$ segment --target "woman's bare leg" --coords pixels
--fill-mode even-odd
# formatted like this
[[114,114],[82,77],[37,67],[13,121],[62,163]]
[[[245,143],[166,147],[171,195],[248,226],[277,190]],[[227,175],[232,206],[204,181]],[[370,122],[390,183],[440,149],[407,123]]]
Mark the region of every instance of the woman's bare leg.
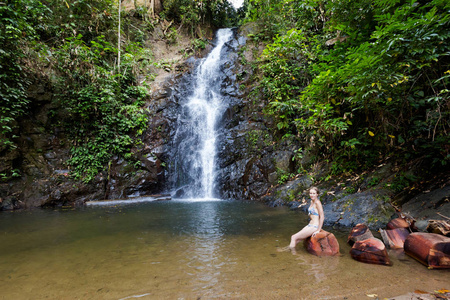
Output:
[[317,229],[316,227],[307,226],[302,229],[302,230],[295,234],[291,236],[291,241],[289,247],[294,250],[298,242],[307,238],[311,236]]

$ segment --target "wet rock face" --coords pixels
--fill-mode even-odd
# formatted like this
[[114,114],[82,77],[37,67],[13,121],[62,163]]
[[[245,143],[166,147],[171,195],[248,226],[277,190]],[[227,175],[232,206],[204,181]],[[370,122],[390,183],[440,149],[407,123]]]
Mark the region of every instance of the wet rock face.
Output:
[[328,199],[324,197],[325,202],[324,206],[325,222],[328,224],[336,224],[348,227],[352,227],[359,223],[365,223],[371,228],[379,228],[384,226],[391,218],[395,212],[392,206],[384,199],[388,199],[388,191],[382,190],[369,190],[360,193],[352,194],[341,197],[340,198]]
[[0,210],[8,210],[40,206],[45,205],[53,201],[65,202],[64,188],[60,188],[67,179],[67,172],[62,172],[67,168],[65,164],[70,154],[64,129],[53,124],[50,116],[52,112],[58,109],[53,102],[53,92],[49,83],[36,77],[35,82],[28,87],[29,110],[27,115],[18,120],[15,131],[17,148],[9,152],[3,151],[0,160],[0,173],[12,175],[9,179],[0,183]]
[[[288,160],[293,157],[286,154],[274,160],[273,148],[267,147],[269,138],[264,142],[261,136],[269,130],[260,116],[249,115],[244,93],[237,82],[237,75],[242,71],[237,63],[239,47],[243,46],[246,40],[236,34],[222,49],[227,57],[227,62],[221,65],[220,75],[217,81],[221,82],[220,91],[223,103],[227,105],[224,109],[216,125],[216,145],[217,149],[216,166],[217,177],[215,189],[221,198],[244,200],[243,199],[259,200],[276,180],[276,163],[280,164],[286,170],[290,168]],[[174,137],[177,130],[177,119],[187,117],[180,114],[180,105],[193,94],[194,73],[185,73],[178,81],[168,101],[177,105],[163,113],[169,121],[168,141],[174,141]],[[177,175],[174,164],[177,148],[169,142],[166,153],[168,164],[166,171],[169,190]],[[199,60],[191,59],[190,64],[193,70],[199,64]]]
[[[244,200],[260,200],[277,184],[281,174],[290,174],[294,172],[294,166],[293,159],[294,151],[299,148],[295,145],[286,146],[276,144],[272,131],[272,120],[261,112],[261,108],[249,101],[249,90],[239,88],[250,84],[249,80],[252,70],[245,66],[236,62],[239,58],[236,53],[244,45],[245,41],[242,37],[238,37],[229,44],[231,62],[229,66],[224,66],[227,78],[223,87],[222,92],[228,99],[229,106],[224,113],[218,127],[218,144],[217,167],[218,172],[217,181],[217,188],[220,192],[222,198]],[[236,73],[241,79],[238,84]]]
[[[0,182],[0,210],[8,210],[49,206],[82,205],[85,201],[115,198],[141,194],[151,194],[161,191],[164,185],[164,173],[163,162],[166,158],[164,152],[164,145],[169,127],[169,122],[174,105],[166,100],[171,91],[169,81],[164,88],[153,95],[155,101],[151,101],[153,107],[148,110],[152,112],[149,116],[150,125],[143,137],[143,145],[132,150],[139,161],[134,165],[114,158],[109,165],[88,184],[71,179],[67,161],[70,157],[70,148],[73,144],[67,137],[63,128],[54,126],[54,120],[49,119],[50,111],[60,112],[52,101],[53,95],[51,89],[46,82],[36,82],[29,88],[30,110],[29,115],[18,123],[19,127],[16,133],[18,147],[4,155],[0,156],[0,173],[7,173],[16,172],[17,176],[11,178],[5,182]],[[167,116],[158,116],[157,112],[168,111]]]

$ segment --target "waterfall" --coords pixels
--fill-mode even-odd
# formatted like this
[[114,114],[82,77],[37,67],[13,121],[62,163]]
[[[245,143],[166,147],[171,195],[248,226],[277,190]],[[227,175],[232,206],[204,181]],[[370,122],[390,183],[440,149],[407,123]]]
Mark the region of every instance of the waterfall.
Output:
[[181,112],[178,118],[176,131],[173,146],[177,148],[174,160],[174,187],[176,191],[175,197],[211,199],[215,197],[216,161],[216,129],[217,121],[226,106],[222,101],[220,90],[221,84],[221,66],[226,60],[222,52],[224,45],[233,37],[232,29],[219,29],[216,35],[216,45],[205,59],[201,61],[196,70],[192,83],[194,87],[193,92],[181,103]]

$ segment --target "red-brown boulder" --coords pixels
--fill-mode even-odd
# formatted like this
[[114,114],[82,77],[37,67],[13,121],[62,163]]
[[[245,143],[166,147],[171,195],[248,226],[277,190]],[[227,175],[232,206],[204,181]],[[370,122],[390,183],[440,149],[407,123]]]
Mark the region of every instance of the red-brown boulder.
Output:
[[369,239],[357,241],[354,244],[350,252],[351,257],[356,260],[361,262],[374,264],[387,265],[392,265],[384,244],[382,241],[376,238],[369,238]]
[[380,229],[380,233],[385,244],[387,246],[392,249],[400,249],[404,247],[404,243],[407,237],[410,233],[409,229],[407,228],[397,228],[393,229],[387,230]]
[[442,235],[431,233],[418,233],[412,233],[405,239],[404,249],[405,253],[414,258],[423,264],[429,267],[429,268],[444,269],[450,268],[450,238]]
[[374,237],[372,233],[366,224],[358,224],[354,227],[353,227],[348,237],[348,244],[352,246],[356,241],[369,239]]
[[313,255],[322,256],[333,256],[339,254],[339,244],[336,238],[332,233],[322,230],[314,236],[309,238],[305,239],[304,243],[307,251]]
[[410,228],[410,223],[406,220],[403,218],[398,218],[390,220],[386,226],[387,229],[389,230],[399,228]]

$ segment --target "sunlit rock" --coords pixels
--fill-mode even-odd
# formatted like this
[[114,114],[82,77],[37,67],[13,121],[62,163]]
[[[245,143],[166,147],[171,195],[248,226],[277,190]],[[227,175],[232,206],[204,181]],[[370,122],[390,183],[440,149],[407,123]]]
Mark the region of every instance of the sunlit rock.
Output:
[[387,229],[406,228],[410,228],[410,223],[406,220],[403,218],[397,218],[388,222],[388,223],[386,226]]
[[348,244],[353,245],[356,241],[369,239],[374,237],[372,233],[366,224],[357,224],[357,225],[353,227],[348,237]]
[[411,233],[406,239],[404,245],[404,252],[430,268],[435,268],[439,269],[450,268],[450,238],[442,235],[431,233]]
[[394,229],[386,230],[380,229],[380,233],[385,244],[387,246],[392,249],[404,248],[404,243],[407,237],[410,233],[410,230],[407,228],[396,228]]
[[339,254],[339,244],[336,238],[332,233],[322,230],[313,237],[307,238],[304,243],[307,251],[313,255],[322,256],[333,256]]
[[382,241],[376,238],[368,238],[370,239],[356,241],[350,251],[350,254],[352,258],[358,261],[366,263],[384,265],[392,265],[384,244]]

